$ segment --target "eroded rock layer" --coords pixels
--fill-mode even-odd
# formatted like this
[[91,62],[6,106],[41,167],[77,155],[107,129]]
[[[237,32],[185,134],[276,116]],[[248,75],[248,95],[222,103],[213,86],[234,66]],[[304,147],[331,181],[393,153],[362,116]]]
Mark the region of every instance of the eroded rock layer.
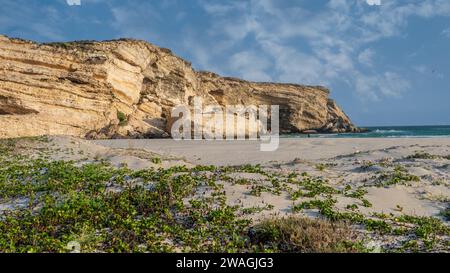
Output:
[[303,86],[291,84],[257,83],[222,77],[212,73],[195,71],[188,62],[172,54],[170,50],[158,47],[144,41],[128,40],[75,42],[65,43],[42,44],[0,36],[0,138],[47,135],[69,135],[93,138],[137,137],[167,137],[170,133],[169,125],[173,122],[170,117],[172,107],[182,104],[191,104],[194,96],[202,97],[205,104],[234,105],[238,104],[249,105],[280,105],[280,128],[283,133],[290,133],[311,130],[322,132],[353,132],[358,130],[334,101],[330,100],[328,90],[322,87]]

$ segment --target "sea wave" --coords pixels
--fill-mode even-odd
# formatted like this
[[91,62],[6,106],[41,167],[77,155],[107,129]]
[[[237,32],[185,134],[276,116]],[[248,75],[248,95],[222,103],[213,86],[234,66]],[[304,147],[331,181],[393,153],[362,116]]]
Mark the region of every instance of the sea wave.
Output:
[[405,133],[405,131],[399,130],[390,129],[390,130],[377,129],[371,132],[374,133],[378,133],[382,134],[391,133]]
[[450,137],[450,135],[404,135],[400,136],[386,136],[386,138],[446,138]]

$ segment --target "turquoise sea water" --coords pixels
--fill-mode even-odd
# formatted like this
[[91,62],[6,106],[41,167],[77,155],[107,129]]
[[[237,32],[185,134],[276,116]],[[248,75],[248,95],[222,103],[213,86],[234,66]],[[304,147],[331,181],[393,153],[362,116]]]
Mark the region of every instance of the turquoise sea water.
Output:
[[[450,125],[446,125],[444,126],[400,126],[378,127],[363,127],[370,130],[369,132],[361,133],[328,134],[311,135],[311,137],[328,138],[391,138],[424,137],[450,137]],[[290,135],[286,137],[308,137],[305,135]]]

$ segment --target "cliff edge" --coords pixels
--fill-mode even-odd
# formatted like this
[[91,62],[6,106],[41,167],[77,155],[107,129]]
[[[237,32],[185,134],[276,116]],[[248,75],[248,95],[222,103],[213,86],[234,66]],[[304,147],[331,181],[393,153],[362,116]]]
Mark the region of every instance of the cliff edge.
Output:
[[329,91],[322,87],[272,83],[258,83],[222,77],[210,72],[199,72],[194,70],[190,63],[174,55],[171,51],[143,41],[125,39],[99,42],[93,41],[43,44],[0,36],[0,138],[48,135],[68,135],[93,138],[124,138],[169,137],[170,112],[173,106],[184,104],[190,104],[194,96],[202,97],[206,104],[235,105],[262,105],[273,104],[280,105],[280,129],[282,133],[294,133],[312,130],[325,133],[354,132],[359,131],[334,101],[329,99]]

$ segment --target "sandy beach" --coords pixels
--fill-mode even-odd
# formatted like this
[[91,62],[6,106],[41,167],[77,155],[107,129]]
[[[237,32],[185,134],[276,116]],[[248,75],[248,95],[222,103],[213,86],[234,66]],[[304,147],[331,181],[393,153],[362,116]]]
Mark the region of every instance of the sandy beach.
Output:
[[[413,226],[413,222],[397,222],[404,217],[410,221],[420,219],[439,219],[448,228],[448,214],[450,195],[450,138],[362,138],[352,139],[314,138],[306,139],[282,138],[278,150],[274,152],[261,152],[259,141],[177,141],[166,139],[128,140],[99,140],[93,141],[61,136],[53,136],[42,142],[18,142],[16,150],[37,158],[44,156],[49,160],[75,162],[78,166],[98,162],[107,162],[116,168],[127,168],[137,171],[175,168],[179,166],[193,167],[214,165],[215,171],[206,167],[204,172],[191,174],[200,178],[204,176],[221,186],[227,205],[240,208],[240,217],[251,220],[255,223],[275,217],[282,218],[294,215],[309,218],[324,218],[350,220],[363,238],[370,238],[370,243],[377,249],[410,249],[411,234],[391,234]],[[26,207],[29,199],[17,198],[0,201],[0,212]],[[439,236],[431,251],[448,251],[449,235]],[[201,187],[194,199],[212,194],[209,189]],[[117,185],[110,185],[108,191],[120,191]]]
[[371,156],[367,160],[374,160],[389,156],[396,157],[406,156],[420,150],[426,150],[432,153],[446,155],[450,153],[450,138],[321,138],[281,138],[279,149],[273,152],[260,152],[260,141],[213,141],[197,140],[177,141],[169,139],[125,140],[99,140],[91,142],[99,145],[112,148],[129,149],[143,149],[161,154],[180,156],[193,163],[208,165],[231,165],[281,163],[287,163],[296,159],[311,160],[324,160],[359,153]]
[[[324,139],[281,139],[279,150],[272,152],[260,152],[258,141],[185,141],[163,140],[105,140],[91,142],[103,147],[118,149],[133,149],[150,151],[168,158],[177,158],[192,165],[236,166],[247,164],[259,164],[264,168],[271,171],[284,173],[295,172],[300,173],[304,172],[327,179],[332,184],[338,187],[343,185],[350,184],[355,187],[366,187],[368,191],[367,199],[374,205],[370,208],[362,208],[362,212],[368,215],[379,210],[386,213],[399,213],[398,207],[403,207],[402,212],[424,216],[438,215],[441,210],[445,208],[450,198],[450,161],[442,157],[450,155],[450,139],[446,138],[377,138],[339,139],[328,138]],[[375,181],[381,174],[390,172],[397,165],[405,166],[407,172],[420,178],[420,182],[414,182],[409,185],[395,185],[388,187],[378,187]],[[278,196],[272,196],[264,201],[271,200],[275,205],[277,213],[286,212],[292,204],[291,200]],[[130,157],[119,158],[115,157],[114,162],[138,167],[141,159]],[[408,158],[420,153],[425,153],[443,158]],[[246,198],[245,192],[237,189],[231,189],[234,199],[239,200],[239,194]],[[342,208],[346,205],[346,199],[342,198]],[[260,202],[255,199],[247,203]]]

